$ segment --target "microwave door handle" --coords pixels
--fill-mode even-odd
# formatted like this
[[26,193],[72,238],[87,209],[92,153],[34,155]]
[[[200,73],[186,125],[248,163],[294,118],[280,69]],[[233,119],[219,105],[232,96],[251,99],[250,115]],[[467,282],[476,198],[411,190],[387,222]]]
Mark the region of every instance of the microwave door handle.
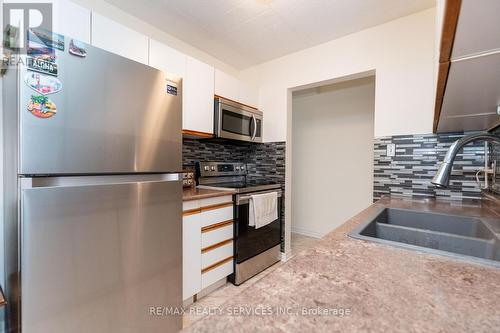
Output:
[[215,134],[220,137],[221,136],[222,126],[222,121],[223,113],[222,104],[219,100],[217,107],[218,107],[217,110],[216,116],[217,118],[215,122],[214,123],[214,134]]
[[251,142],[253,139],[253,134],[255,131],[255,129],[252,129],[252,128],[254,124],[254,117],[253,114],[251,117],[251,121],[249,125],[249,129],[251,134],[250,133],[251,138]]
[[257,123],[256,119],[254,115],[252,115],[252,121],[254,125],[254,129],[253,131],[251,140],[253,141],[255,138],[257,130]]

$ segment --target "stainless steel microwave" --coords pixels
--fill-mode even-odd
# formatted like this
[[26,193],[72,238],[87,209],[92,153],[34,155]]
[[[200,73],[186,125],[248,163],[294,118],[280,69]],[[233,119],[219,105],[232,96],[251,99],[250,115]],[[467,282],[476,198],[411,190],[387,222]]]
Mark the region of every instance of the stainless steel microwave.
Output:
[[263,115],[261,111],[236,102],[219,97],[215,97],[214,108],[215,113],[214,120],[214,132],[217,137],[229,139],[260,143],[262,140],[262,129]]

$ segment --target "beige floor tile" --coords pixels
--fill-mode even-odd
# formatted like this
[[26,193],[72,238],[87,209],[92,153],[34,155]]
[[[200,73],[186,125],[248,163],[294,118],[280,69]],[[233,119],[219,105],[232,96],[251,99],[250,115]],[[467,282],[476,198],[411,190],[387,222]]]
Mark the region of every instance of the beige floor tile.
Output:
[[[206,316],[207,311],[219,307],[231,298],[240,293],[247,288],[276,269],[283,264],[283,262],[279,262],[258,274],[239,286],[235,286],[231,283],[227,283],[223,286],[210,294],[198,300],[194,303],[186,308],[186,313],[183,317],[183,327],[185,328],[191,325],[196,321]],[[292,234],[291,244],[292,248],[292,254],[294,255],[311,246],[318,239],[293,233]]]
[[292,255],[294,255],[306,249],[315,243],[318,239],[313,237],[305,236],[300,234],[292,233],[291,238]]

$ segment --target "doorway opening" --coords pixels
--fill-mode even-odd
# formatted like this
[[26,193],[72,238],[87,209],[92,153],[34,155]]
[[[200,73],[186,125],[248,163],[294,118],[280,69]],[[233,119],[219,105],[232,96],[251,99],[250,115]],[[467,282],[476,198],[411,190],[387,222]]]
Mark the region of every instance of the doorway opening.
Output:
[[375,90],[375,76],[370,76],[316,87],[293,91],[292,96],[292,121],[291,224],[292,235],[291,240],[292,253],[310,245],[314,238],[319,238],[331,231],[368,206],[373,202],[373,153]]

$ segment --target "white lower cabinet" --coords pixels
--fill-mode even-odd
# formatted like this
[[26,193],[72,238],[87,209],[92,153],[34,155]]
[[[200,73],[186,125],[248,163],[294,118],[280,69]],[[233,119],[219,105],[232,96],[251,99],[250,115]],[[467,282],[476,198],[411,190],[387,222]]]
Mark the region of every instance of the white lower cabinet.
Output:
[[232,195],[184,202],[183,227],[183,299],[186,300],[198,293],[203,289],[233,273],[233,208]]
[[209,251],[203,252],[202,250],[202,254],[201,261],[202,269],[205,269],[223,260],[233,256],[233,243],[232,238],[228,243],[216,248]]
[[[222,204],[220,208],[211,210],[206,210],[200,213],[203,217],[202,218],[202,223],[201,227],[204,228],[209,227],[214,224],[220,222],[229,221],[233,219],[233,209],[232,200],[228,203]],[[226,205],[225,207],[222,205]]]
[[201,246],[201,220],[199,214],[194,214],[183,217],[183,294],[183,299],[187,299],[197,293],[201,290],[201,258],[200,254]]
[[212,246],[221,242],[225,240],[233,238],[233,223],[228,224],[212,230],[206,232],[202,231],[201,243],[202,249]]
[[202,289],[208,287],[212,284],[229,275],[233,273],[233,259],[225,262],[218,266],[217,266],[210,270],[205,272],[202,274],[201,285]]

